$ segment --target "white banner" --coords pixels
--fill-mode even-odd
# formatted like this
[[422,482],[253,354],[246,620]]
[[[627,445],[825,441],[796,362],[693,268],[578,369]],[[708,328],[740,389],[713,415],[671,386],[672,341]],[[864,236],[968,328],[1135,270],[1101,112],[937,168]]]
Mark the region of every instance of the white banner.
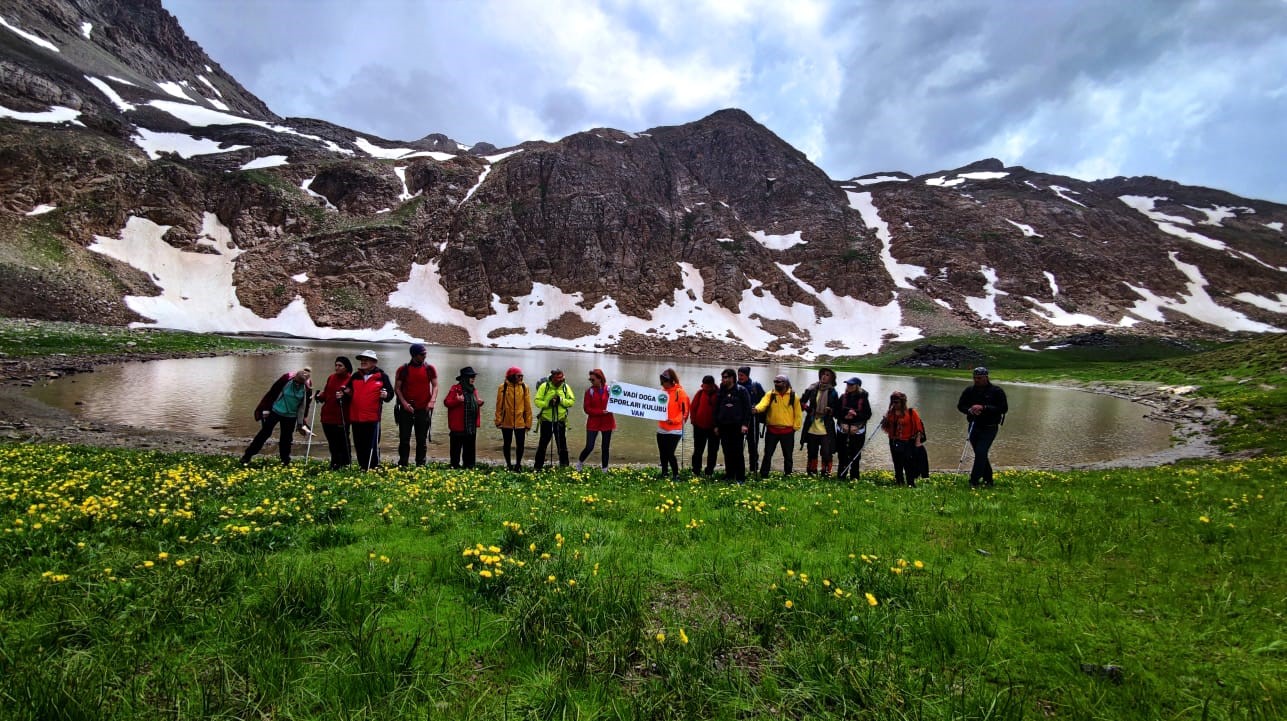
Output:
[[663,420],[667,417],[668,395],[664,390],[619,382],[614,382],[609,385],[609,400],[607,410],[613,413],[631,417],[655,420]]

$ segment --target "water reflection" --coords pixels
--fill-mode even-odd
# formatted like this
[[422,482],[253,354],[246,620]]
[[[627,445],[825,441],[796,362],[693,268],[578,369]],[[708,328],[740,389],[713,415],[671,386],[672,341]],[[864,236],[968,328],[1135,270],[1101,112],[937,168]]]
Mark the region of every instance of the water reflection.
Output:
[[[280,374],[309,364],[314,370],[319,389],[338,354],[352,358],[361,348],[373,348],[380,355],[380,365],[391,375],[408,357],[406,345],[290,342],[308,349],[269,356],[236,356],[158,361],[108,367],[31,389],[39,399],[94,419],[159,429],[175,429],[246,443],[258,428],[252,416],[257,401]],[[997,369],[993,381],[1006,389],[1012,411],[990,454],[996,466],[1055,466],[1106,461],[1168,448],[1172,425],[1143,418],[1144,408],[1116,398],[1063,389],[1005,383],[1004,370]],[[475,367],[479,391],[486,403],[478,453],[481,459],[500,459],[501,436],[491,423],[496,390],[508,366],[522,366],[533,394],[538,381],[554,367],[563,369],[578,398],[569,423],[568,442],[573,461],[583,445],[585,417],[579,407],[591,368],[602,368],[609,379],[655,387],[659,370],[674,366],[687,392],[695,393],[704,374],[718,377],[723,365],[683,359],[640,358],[562,351],[430,347],[429,361],[439,369],[442,397],[463,365]],[[936,469],[955,469],[963,449],[967,425],[954,406],[961,391],[971,382],[966,370],[959,380],[862,375],[877,416],[887,409],[889,392],[902,389],[927,425],[931,465]],[[657,463],[655,422],[619,416],[612,446],[614,463]],[[790,376],[798,394],[817,376],[810,369],[774,365],[752,367],[752,377],[766,386],[777,372]],[[890,468],[888,444],[872,420],[863,467]],[[443,459],[447,454],[445,409],[440,406],[434,418],[430,458]],[[391,409],[386,409],[382,445],[385,459],[395,458],[396,434]],[[535,432],[528,437],[527,463],[535,456]],[[795,466],[804,468],[804,452],[797,448]],[[691,454],[690,438],[684,448]]]

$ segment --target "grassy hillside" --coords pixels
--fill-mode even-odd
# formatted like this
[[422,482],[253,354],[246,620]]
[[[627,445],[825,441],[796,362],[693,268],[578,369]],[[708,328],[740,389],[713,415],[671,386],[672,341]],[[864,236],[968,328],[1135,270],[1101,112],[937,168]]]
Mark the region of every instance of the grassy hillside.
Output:
[[740,486],[706,482],[660,482],[642,470],[517,476],[487,469],[331,473],[315,466],[238,468],[232,459],[53,447],[0,446],[0,691],[7,719],[264,718],[454,719],[564,718],[1277,719],[1287,713],[1282,605],[1287,589],[1281,522],[1287,515],[1285,458],[1100,472],[1005,472],[994,491],[970,491],[959,478],[938,477],[919,489],[895,488],[885,472],[851,485],[796,477]]

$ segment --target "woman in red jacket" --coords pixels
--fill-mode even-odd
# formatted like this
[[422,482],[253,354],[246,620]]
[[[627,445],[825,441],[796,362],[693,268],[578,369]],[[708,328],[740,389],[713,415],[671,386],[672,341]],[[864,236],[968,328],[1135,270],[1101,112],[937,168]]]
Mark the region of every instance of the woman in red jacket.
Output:
[[457,383],[450,388],[443,402],[448,410],[448,419],[450,450],[450,468],[473,468],[475,463],[477,431],[481,424],[481,409],[484,403],[474,384],[476,373],[471,367],[463,367],[456,378]]
[[606,378],[602,370],[596,368],[589,372],[590,387],[583,396],[583,409],[587,416],[586,433],[586,444],[580,454],[577,466],[578,471],[582,470],[584,462],[594,449],[597,436],[602,433],[601,468],[606,471],[609,464],[610,446],[612,434],[616,427],[614,414],[607,411],[609,393],[606,387]]
[[378,446],[383,405],[394,397],[392,382],[384,371],[377,366],[377,356],[374,351],[365,350],[356,355],[359,362],[359,369],[353,373],[339,397],[348,405],[348,420],[359,465],[364,471],[378,466],[379,460]]
[[349,358],[342,356],[335,359],[335,372],[327,378],[324,389],[317,394],[317,401],[321,403],[321,422],[330,452],[330,466],[332,470],[351,465],[351,452],[348,429],[348,422],[341,399],[343,394],[337,395],[347,384],[352,372],[352,363]]
[[708,457],[703,473],[708,476],[713,475],[719,447],[719,439],[715,431],[714,411],[716,403],[717,389],[713,375],[707,375],[703,379],[700,389],[691,398],[691,413],[690,420],[694,430],[694,450],[691,460],[691,465],[694,475],[703,472],[701,461],[704,454]]

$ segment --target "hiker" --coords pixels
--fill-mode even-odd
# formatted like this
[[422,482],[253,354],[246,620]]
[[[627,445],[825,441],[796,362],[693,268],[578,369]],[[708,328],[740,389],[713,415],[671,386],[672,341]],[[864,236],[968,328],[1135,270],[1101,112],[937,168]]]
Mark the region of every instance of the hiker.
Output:
[[[529,389],[524,380],[523,371],[518,367],[510,367],[506,372],[505,380],[497,389],[495,417],[495,426],[501,430],[503,441],[503,453],[507,470],[521,471],[525,445],[525,437],[532,425],[532,402]],[[511,465],[511,448],[512,444],[514,448],[514,461]]]
[[906,395],[900,391],[891,393],[889,409],[881,420],[880,426],[889,436],[891,458],[894,466],[895,482],[898,486],[904,484],[910,487],[915,487],[915,479],[923,474],[928,479],[928,465],[922,468],[920,458],[925,440],[925,428],[919,415],[914,408],[909,408]]
[[[717,435],[714,415],[717,392],[714,376],[706,374],[699,389],[691,398],[691,408],[690,421],[693,427],[694,447],[690,465],[695,476],[700,473],[709,476],[713,474],[717,459],[719,439]],[[704,454],[707,458],[704,470],[701,462]]]
[[276,426],[280,424],[279,456],[283,465],[289,465],[291,461],[292,436],[298,426],[299,433],[312,432],[307,422],[311,399],[311,368],[306,366],[292,373],[288,372],[277,379],[255,408],[254,417],[262,426],[242,456],[241,465],[248,465],[253,457],[258,454]]
[[807,474],[816,475],[821,471],[822,476],[826,477],[831,475],[835,428],[835,414],[839,400],[836,390],[836,374],[831,368],[823,367],[818,370],[818,381],[810,385],[801,397],[801,405],[806,414],[803,425],[801,444],[807,447]]
[[391,391],[393,384],[385,372],[377,366],[378,358],[373,350],[364,350],[355,356],[359,362],[359,368],[350,377],[339,397],[348,407],[348,420],[359,467],[364,471],[376,468],[379,463],[378,447],[384,403],[389,402],[394,396]]
[[565,382],[565,374],[561,369],[555,368],[544,381],[538,384],[535,401],[539,423],[539,436],[534,468],[537,472],[543,469],[546,456],[546,450],[552,437],[556,445],[560,467],[569,467],[569,457],[566,436],[566,426],[569,409],[573,406],[575,399],[573,391]]
[[659,477],[663,479],[669,474],[672,480],[678,480],[679,468],[676,450],[683,437],[683,427],[690,414],[690,399],[680,383],[677,373],[673,368],[668,368],[660,373],[660,381],[663,389],[667,396],[667,418],[658,421],[657,442],[661,468]]
[[341,356],[336,358],[334,366],[336,371],[327,378],[324,388],[316,394],[315,400],[321,404],[321,422],[330,453],[330,468],[334,470],[348,466],[351,462],[351,451],[346,410],[337,394],[347,383],[352,373],[352,363],[349,358]]
[[450,458],[450,468],[471,468],[475,467],[477,430],[481,425],[481,409],[484,404],[474,384],[476,373],[471,367],[462,367],[456,379],[457,383],[450,388],[444,400],[448,415]]
[[990,487],[994,485],[993,471],[988,454],[1008,411],[1008,403],[1004,391],[991,383],[988,368],[981,366],[973,369],[973,384],[963,391],[957,405],[958,410],[967,416],[967,438],[974,452],[974,460],[969,480],[971,487],[982,485]]
[[860,477],[860,459],[865,442],[867,425],[872,414],[868,393],[862,387],[862,380],[855,376],[845,381],[845,392],[840,395],[836,416],[837,424],[836,444],[841,478],[847,474],[849,478],[856,480]]
[[780,446],[783,454],[783,472],[785,477],[791,475],[793,467],[793,456],[795,433],[802,427],[803,415],[800,400],[791,387],[789,378],[784,375],[777,375],[774,379],[772,391],[766,394],[754,408],[755,413],[763,416],[763,422],[766,428],[764,453],[759,472],[761,477],[767,477],[770,469],[772,456],[775,448]]
[[579,456],[576,470],[581,471],[585,461],[593,451],[597,436],[602,435],[601,460],[601,469],[606,471],[609,465],[610,447],[613,432],[616,428],[615,417],[613,413],[608,412],[609,392],[606,386],[606,377],[601,369],[590,370],[588,378],[590,385],[583,398],[583,410],[586,414],[586,443]]
[[[759,451],[759,440],[764,433],[764,424],[758,415],[752,413],[750,426],[746,435],[746,440],[749,462],[748,467],[751,473],[758,473]],[[765,390],[760,383],[750,378],[751,367],[743,366],[737,369],[737,382],[747,393],[752,408],[756,407],[765,395]]]
[[432,415],[438,397],[438,382],[437,371],[433,365],[426,363],[427,350],[425,344],[415,343],[410,346],[410,362],[399,367],[395,372],[394,389],[397,399],[394,409],[394,418],[399,428],[398,465],[403,468],[408,466],[411,436],[414,429],[416,444],[416,466],[425,466],[427,451],[426,446],[432,423]]
[[746,479],[744,437],[750,431],[753,415],[751,411],[752,406],[746,389],[738,383],[733,369],[725,369],[721,375],[721,381],[716,397],[714,414],[715,432],[722,446],[725,466],[724,480],[732,482],[744,483]]

